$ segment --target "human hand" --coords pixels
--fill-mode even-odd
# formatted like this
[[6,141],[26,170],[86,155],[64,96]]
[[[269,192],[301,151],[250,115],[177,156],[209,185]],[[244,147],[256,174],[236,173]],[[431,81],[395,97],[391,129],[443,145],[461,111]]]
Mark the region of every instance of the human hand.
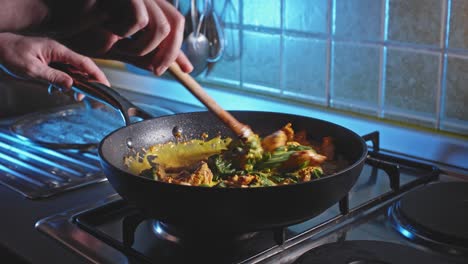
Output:
[[[119,37],[109,32],[102,29],[92,29],[65,40],[66,45],[71,47],[77,51],[88,56],[98,58],[105,59],[116,60],[132,64],[138,67],[149,71],[157,75],[163,74],[164,72],[158,73],[156,70],[159,63],[160,56],[158,56],[160,50],[155,50],[143,56],[136,56],[124,54],[115,51],[112,46],[119,38]],[[191,63],[182,51],[180,51],[175,61],[176,61],[184,72],[189,73],[194,69]],[[91,39],[94,41],[87,41]]]
[[[106,17],[105,21],[71,36],[59,40],[79,52],[89,56],[107,59],[115,59],[134,64],[139,67],[149,70],[158,75],[162,75],[173,62],[177,61],[185,72],[190,72],[193,68],[190,62],[180,51],[183,38],[184,18],[174,7],[164,0],[103,0],[96,4],[99,12],[91,8],[85,9],[90,13],[100,13],[102,17]],[[85,1],[90,2],[90,0],[74,0],[74,2]]]
[[0,33],[0,67],[10,74],[16,77],[26,79],[32,79],[50,83],[57,87],[66,89],[70,89],[73,83],[73,79],[69,75],[62,71],[50,67],[49,64],[56,62],[68,64],[74,67],[78,71],[89,76],[93,80],[110,86],[109,82],[103,73],[90,58],[74,52],[56,41],[47,38],[35,37],[27,37],[10,33]]

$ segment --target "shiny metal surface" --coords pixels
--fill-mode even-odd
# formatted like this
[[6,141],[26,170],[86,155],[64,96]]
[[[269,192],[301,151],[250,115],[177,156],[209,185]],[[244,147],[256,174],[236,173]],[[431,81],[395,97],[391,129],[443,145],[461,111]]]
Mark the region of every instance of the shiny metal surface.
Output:
[[52,96],[49,95],[47,90],[48,85],[29,81],[16,79],[8,75],[2,71],[0,71],[0,123],[7,119],[25,114],[65,105],[75,102],[74,101],[71,94],[59,94]]
[[[85,104],[75,102],[70,95],[62,94],[52,96],[48,94],[46,85],[16,79],[6,76],[2,76],[0,84],[0,97],[0,122],[0,183],[30,199],[44,198],[92,184],[102,182],[107,180],[101,171],[96,149],[97,145],[103,137],[112,131],[124,125],[119,116],[114,110],[101,106],[102,110],[100,115],[93,109],[89,109]],[[155,116],[169,115],[177,112],[192,111],[200,108],[185,105],[169,100],[133,93],[122,91],[126,97],[135,102],[137,106]]]
[[31,199],[45,198],[65,191],[78,188],[90,184],[107,180],[101,172],[99,161],[96,151],[87,151],[79,152],[71,150],[54,150],[32,144],[28,141],[23,140],[16,137],[9,132],[8,127],[0,127],[0,183],[1,183]]
[[[125,125],[118,112],[110,107],[103,105],[90,106],[91,102],[85,101],[85,103],[78,103],[31,113],[18,118],[13,119],[10,129],[12,133],[21,139],[36,144],[52,149],[61,149],[92,150],[97,148],[101,140],[107,135],[113,131]],[[136,103],[136,105],[154,117],[159,116],[174,114],[174,112],[170,110],[154,106],[150,106]],[[138,117],[131,116],[131,121],[136,122],[142,120]]]
[[190,73],[193,77],[198,75],[205,70],[206,66],[207,67],[210,49],[210,42],[204,34],[200,32],[201,26],[203,23],[205,16],[203,12],[198,21],[198,12],[197,7],[196,0],[191,0],[191,5],[190,10],[192,22],[192,31],[184,40],[182,45],[182,49],[193,66],[193,71]]
[[97,202],[91,206],[85,206],[67,211],[63,213],[46,218],[37,222],[35,226],[37,229],[49,235],[53,238],[59,241],[75,252],[83,257],[92,263],[114,263],[119,264],[128,263],[127,257],[123,255],[117,250],[109,246],[95,237],[81,229],[72,223],[74,214],[88,210],[119,199],[119,195],[113,195]]

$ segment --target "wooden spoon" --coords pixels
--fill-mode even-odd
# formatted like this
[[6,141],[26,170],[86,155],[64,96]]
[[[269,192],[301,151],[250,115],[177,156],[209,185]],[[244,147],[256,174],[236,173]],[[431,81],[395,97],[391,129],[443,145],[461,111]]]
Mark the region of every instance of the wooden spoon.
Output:
[[240,122],[234,117],[217,104],[217,103],[213,98],[209,96],[199,83],[188,74],[182,71],[177,63],[173,63],[169,68],[169,72],[182,84],[200,101],[240,138],[245,139],[254,134],[253,133],[250,127]]

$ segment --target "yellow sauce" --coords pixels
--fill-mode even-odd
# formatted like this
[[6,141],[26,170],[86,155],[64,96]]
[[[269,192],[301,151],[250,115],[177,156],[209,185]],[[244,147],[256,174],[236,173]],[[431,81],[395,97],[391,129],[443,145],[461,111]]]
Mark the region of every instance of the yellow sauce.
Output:
[[164,144],[158,144],[150,147],[147,152],[143,154],[143,159],[132,156],[125,158],[125,162],[131,173],[138,175],[143,171],[152,167],[148,161],[148,159],[155,163],[164,165],[165,168],[174,168],[187,167],[207,158],[222,151],[227,149],[227,147],[232,140],[231,138],[223,139],[219,136],[207,141],[195,139],[189,141],[177,143],[173,142],[169,142]]

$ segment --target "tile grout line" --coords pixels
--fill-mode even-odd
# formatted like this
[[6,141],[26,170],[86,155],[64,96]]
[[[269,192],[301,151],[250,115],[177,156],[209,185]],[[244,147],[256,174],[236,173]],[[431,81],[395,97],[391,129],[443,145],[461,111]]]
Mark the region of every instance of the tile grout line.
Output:
[[449,45],[450,23],[451,15],[452,0],[447,0],[443,2],[443,9],[442,7],[443,16],[441,30],[441,36],[442,52],[440,56],[439,71],[439,83],[437,87],[436,96],[436,129],[440,130],[441,126],[441,121],[443,110],[445,106],[444,100],[445,96],[446,89],[447,69],[448,66],[447,49]]
[[[381,48],[380,61],[381,59],[379,79],[378,102],[378,117],[383,118],[385,113],[384,109],[385,101],[386,79],[387,78],[386,74],[387,58],[387,45],[383,44]],[[382,13],[382,19],[381,23],[382,37],[384,43],[386,43],[388,39],[388,34],[389,12],[389,0],[383,0]]]
[[[241,52],[241,54],[244,54],[243,47],[244,49],[244,35],[243,16],[243,1],[239,0],[239,12],[238,16],[239,22],[239,48]],[[239,87],[244,90],[244,81],[243,83],[244,75],[244,69],[243,64],[244,56],[241,55],[239,59]]]
[[[413,43],[408,43],[389,40],[390,0],[382,0],[381,15],[381,37],[379,41],[369,40],[353,40],[345,37],[335,36],[336,30],[335,20],[337,15],[337,0],[327,0],[327,33],[317,33],[289,30],[285,27],[286,17],[286,8],[287,0],[280,0],[280,28],[256,27],[249,25],[244,25],[243,1],[239,1],[240,10],[238,15],[239,21],[239,25],[231,24],[228,25],[238,29],[242,32],[239,36],[241,45],[241,50],[245,45],[245,32],[248,31],[262,32],[272,34],[279,34],[280,41],[279,52],[279,96],[285,96],[286,79],[285,50],[287,36],[301,36],[310,39],[323,40],[327,42],[326,56],[325,97],[325,105],[328,107],[333,107],[334,80],[334,67],[335,45],[338,43],[373,46],[380,49],[377,109],[377,116],[382,119],[385,115],[386,88],[388,56],[389,50],[402,50],[410,52],[432,54],[439,57],[439,63],[437,72],[438,78],[435,90],[435,107],[434,123],[435,129],[440,130],[444,114],[447,83],[448,59],[450,56],[468,59],[468,50],[457,49],[449,47],[450,29],[450,24],[452,13],[453,0],[445,0],[440,2],[441,24],[439,45],[435,46]],[[244,88],[245,70],[242,63],[240,63],[239,86]]]
[[327,31],[327,60],[327,71],[326,75],[325,94],[326,106],[331,107],[332,102],[333,76],[334,65],[333,60],[334,53],[333,50],[333,36],[335,33],[336,6],[336,0],[328,0]]
[[[321,33],[310,33],[291,30],[282,30],[283,34],[285,35],[304,38],[310,39],[327,41],[331,38],[334,42],[338,43],[358,45],[369,46],[385,46],[394,49],[425,53],[439,53],[444,52],[449,55],[467,59],[468,57],[468,49],[456,48],[452,48],[448,47],[444,50],[437,46],[406,42],[401,42],[390,40],[383,41],[363,40],[355,40],[339,36],[329,36],[329,34]],[[274,34],[281,34],[280,30],[262,27],[257,27],[246,25],[242,27],[243,30]],[[241,29],[240,25],[232,27],[228,27],[226,28]]]
[[284,77],[286,68],[284,64],[284,37],[284,33],[285,7],[285,1],[288,1],[286,0],[281,0],[280,3],[280,27],[281,31],[280,36],[280,60],[279,65],[280,63],[279,80],[279,84],[280,96],[284,96],[285,82]]

